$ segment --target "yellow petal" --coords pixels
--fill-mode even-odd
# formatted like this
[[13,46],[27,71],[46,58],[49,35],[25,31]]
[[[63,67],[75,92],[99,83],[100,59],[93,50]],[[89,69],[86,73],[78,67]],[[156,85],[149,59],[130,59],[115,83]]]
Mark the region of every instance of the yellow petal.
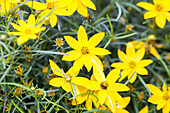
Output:
[[147,10],[151,10],[154,9],[154,5],[146,2],[140,2],[136,4],[138,6],[143,8]]
[[8,35],[23,35],[23,33],[21,32],[9,32]]
[[91,49],[90,48],[90,53],[97,55],[104,55],[111,54],[111,52],[107,50],[102,48],[96,48],[98,47]]
[[126,110],[121,108],[117,108],[116,111],[116,113],[130,113]]
[[156,4],[160,3],[160,0],[153,0],[153,3]]
[[164,95],[162,91],[154,85],[150,84],[147,84],[147,86],[152,94],[162,96]]
[[57,23],[57,16],[55,14],[51,14],[50,16],[50,20],[49,21],[51,25],[52,29]]
[[31,25],[35,26],[35,16],[32,14],[31,14],[28,19],[27,24],[27,25]]
[[79,57],[78,59],[74,61],[73,66],[74,71],[79,71],[83,66],[83,61],[82,57]]
[[167,87],[165,83],[164,83],[162,87],[162,89],[165,95],[166,92],[167,94]]
[[54,79],[50,80],[49,84],[56,87],[60,87],[63,86],[64,82],[65,82],[67,81],[63,78],[56,77],[58,78],[52,78]]
[[124,103],[123,104],[123,108],[127,108],[126,107],[129,103],[131,98],[129,97],[124,97],[123,99]]
[[21,27],[22,28],[26,28],[27,25],[25,21],[21,20],[19,20],[19,24]]
[[159,110],[165,106],[166,100],[164,100],[160,102],[157,106],[157,110]]
[[107,98],[105,103],[112,112],[115,113],[116,111],[116,101],[114,95],[111,93],[109,93],[109,96]]
[[125,53],[118,49],[118,55],[119,59],[123,62],[127,62],[128,60],[128,59]]
[[120,75],[120,69],[112,69],[114,70],[110,71],[106,78],[106,81],[109,83],[115,83],[119,77]]
[[88,15],[88,11],[86,6],[79,0],[78,0],[77,11],[78,13],[85,17],[89,16]]
[[156,23],[160,28],[164,28],[164,27],[166,23],[166,15],[163,14],[165,13],[159,13],[156,17],[155,19]]
[[98,93],[98,98],[101,105],[103,105],[103,104],[105,101],[108,95],[106,90],[102,90],[102,88]]
[[144,57],[145,53],[145,48],[144,47],[140,48],[136,53],[136,56],[135,61],[139,62],[137,61],[139,61]]
[[82,3],[88,7],[94,10],[96,10],[96,8],[94,4],[91,0],[81,0]]
[[108,87],[108,91],[109,90],[113,91],[111,90],[121,92],[126,91],[130,90],[128,89],[130,88],[125,85],[121,83],[110,83]]
[[49,60],[51,69],[55,75],[56,74],[58,76],[65,76],[61,73],[65,73],[57,66],[59,65],[55,65],[57,64],[53,61],[51,60]]
[[120,82],[127,76],[128,76],[131,71],[131,69],[129,67],[128,69],[124,69],[121,73],[121,78],[120,76],[119,82]]
[[147,69],[143,68],[136,68],[136,72],[141,75],[148,75],[148,73]]
[[144,67],[150,65],[153,61],[149,59],[145,59],[147,60],[142,60],[137,63],[137,67]]
[[29,39],[36,39],[37,37],[37,35],[35,34],[28,34],[27,37],[28,35]]
[[11,24],[14,28],[15,29],[19,31],[20,31],[24,30],[19,26],[16,24],[11,22]]
[[166,104],[163,109],[162,108],[163,113],[169,113],[170,111],[170,106],[169,108],[170,104],[170,100],[169,103],[167,100]]
[[44,10],[46,8],[46,4],[38,2],[32,1],[30,1],[25,4],[32,8],[38,10]]
[[64,36],[65,39],[69,46],[73,48],[73,49],[80,50],[81,49],[81,45],[79,44],[77,40],[70,36]]
[[83,61],[84,61],[84,64],[87,69],[88,73],[91,69],[92,67],[92,61],[90,55],[86,54],[88,55],[83,55],[81,56]]
[[139,113],[148,113],[148,106],[146,106],[140,110]]
[[108,92],[108,96],[112,98],[115,98],[113,99],[121,105],[124,103],[123,99],[120,94],[115,91],[114,91],[108,90],[110,91],[106,91]]
[[159,104],[162,100],[163,102],[163,98],[161,96],[157,95],[151,95],[153,96],[149,97],[148,102],[149,102],[153,104]]
[[150,54],[152,54],[154,56],[159,60],[160,60],[160,56],[155,47],[151,47],[150,52],[149,50]]
[[95,55],[90,55],[91,57],[91,61],[92,59],[93,65],[94,65],[99,68],[103,69],[103,65],[100,59]]
[[101,82],[105,81],[105,76],[103,71],[104,70],[95,66],[93,66],[93,74],[95,78],[97,81]]
[[[131,78],[130,83],[133,83],[136,80],[137,77],[137,73],[135,71],[131,71],[131,73],[128,75],[128,79],[130,79]],[[134,76],[131,78],[132,75]],[[135,74],[133,75],[133,73]],[[134,73],[135,72],[135,73]]]
[[68,3],[68,15],[72,15],[76,10],[77,9],[78,1],[76,0],[69,0]]
[[[70,85],[70,83],[66,82],[62,85],[62,88],[67,92],[71,92],[72,96],[73,95],[73,91],[74,91],[73,85]],[[76,93],[78,93],[78,89],[76,87]],[[72,91],[72,89],[73,89],[73,90]]]
[[23,35],[17,38],[17,44],[20,45],[28,41],[29,39],[30,38],[25,35]]
[[118,62],[114,63],[111,65],[111,66],[118,69],[127,69],[129,66],[124,63]]
[[73,61],[79,58],[80,56],[81,58],[82,53],[80,51],[76,50],[74,50],[67,52],[68,53],[65,53],[69,55],[64,55],[62,59],[62,60],[67,61]]
[[157,16],[158,14],[158,12],[154,10],[150,11],[149,11],[144,14],[144,19],[149,19]]
[[126,52],[128,59],[132,59],[133,60],[135,56],[135,50],[132,44],[129,43],[126,48]]
[[88,47],[89,48],[93,48],[97,46],[102,40],[105,34],[104,32],[100,32],[102,33],[98,33],[92,36],[87,43]]
[[78,35],[77,33],[78,41],[82,46],[86,46],[86,44],[88,40],[88,38],[85,30],[83,26],[81,25],[78,30]]

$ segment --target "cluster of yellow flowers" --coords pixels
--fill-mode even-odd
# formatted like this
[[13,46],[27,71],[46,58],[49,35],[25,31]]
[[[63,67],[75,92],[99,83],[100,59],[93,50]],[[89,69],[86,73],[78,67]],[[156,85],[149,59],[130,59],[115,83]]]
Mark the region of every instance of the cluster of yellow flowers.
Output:
[[[56,77],[50,80],[49,84],[56,87],[62,87],[66,92],[70,92],[73,96],[72,105],[82,104],[85,100],[87,110],[92,110],[94,106],[92,105],[94,104],[96,109],[105,110],[115,113],[129,113],[124,109],[130,101],[130,97],[123,97],[117,92],[124,92],[130,89],[124,84],[120,82],[127,77],[130,83],[134,83],[138,75],[148,75],[148,71],[145,67],[151,64],[153,61],[149,59],[142,60],[145,54],[145,51],[148,45],[152,44],[150,49],[150,53],[154,55],[158,60],[161,57],[153,46],[153,43],[149,43],[133,41],[129,42],[126,46],[126,54],[120,50],[118,50],[118,57],[123,62],[117,62],[110,65],[114,68],[106,77],[103,71],[103,65],[100,59],[95,55],[107,55],[112,53],[107,50],[102,48],[96,47],[102,40],[105,35],[105,32],[94,34],[89,40],[86,31],[83,26],[80,26],[77,33],[77,40],[70,36],[63,36],[68,45],[74,49],[66,53],[68,55],[64,55],[62,59],[64,61],[74,61],[73,66],[66,72],[59,68],[55,62],[49,59],[51,69],[56,76]],[[18,21],[19,25],[12,22],[11,21],[11,25],[18,31],[8,32],[9,35],[18,35],[17,42],[18,45],[22,44],[26,42],[30,39],[35,39],[39,38],[39,33],[45,30],[47,28],[42,26],[48,22],[51,24],[51,28],[55,26],[57,22],[57,15],[64,16],[70,16],[76,11],[85,17],[88,17],[88,12],[87,7],[91,9],[96,10],[94,3],[90,0],[46,0],[46,3],[42,3],[34,1],[29,1],[24,4],[37,11],[41,11],[37,18],[32,14],[29,17],[27,21],[21,20]],[[154,5],[145,2],[141,2],[137,4],[139,6],[150,11],[144,14],[145,19],[156,17],[155,19],[158,26],[162,28],[165,26],[166,20],[170,21],[170,6],[169,8],[170,2],[167,0],[154,0]],[[147,86],[153,95],[147,101],[157,105],[157,110],[162,109],[164,113],[170,113],[170,86],[168,89],[164,83],[162,88],[163,92],[154,85],[148,84]],[[0,0],[1,7],[0,8],[0,12],[2,16],[9,13],[16,4],[22,2],[19,0]],[[83,67],[84,65],[89,73],[93,68],[93,73],[91,76],[90,81],[88,78],[79,76],[79,72]],[[148,108],[147,106],[139,112],[142,113],[148,113]],[[20,66],[20,70],[22,69]]]

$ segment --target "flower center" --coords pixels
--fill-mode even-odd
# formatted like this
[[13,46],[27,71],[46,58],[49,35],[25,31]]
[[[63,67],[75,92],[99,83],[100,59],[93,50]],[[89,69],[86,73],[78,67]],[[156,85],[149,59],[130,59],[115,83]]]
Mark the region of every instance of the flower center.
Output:
[[31,34],[31,29],[26,29],[25,32],[25,34]]
[[106,90],[109,85],[107,81],[105,81],[100,84],[101,88],[101,89],[105,89]]
[[89,52],[89,51],[88,47],[82,47],[81,51],[83,55],[84,54],[88,54]]
[[155,7],[156,10],[158,11],[162,11],[163,10],[163,6],[161,4],[157,4]]
[[134,61],[130,61],[129,64],[130,69],[131,68],[135,68],[136,66],[136,62]]
[[163,99],[166,100],[170,99],[170,97],[167,92],[165,95],[164,93]]
[[56,44],[59,48],[60,47],[63,45],[63,40],[61,39],[56,39]]
[[47,9],[51,10],[55,7],[53,2],[50,2],[46,3],[46,5]]

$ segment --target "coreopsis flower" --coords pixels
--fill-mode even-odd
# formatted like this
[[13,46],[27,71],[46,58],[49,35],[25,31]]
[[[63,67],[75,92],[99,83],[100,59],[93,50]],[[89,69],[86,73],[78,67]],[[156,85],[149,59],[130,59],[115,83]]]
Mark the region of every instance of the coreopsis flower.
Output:
[[147,38],[149,39],[145,42],[143,41],[137,42],[139,41],[131,41],[127,43],[131,43],[134,47],[135,49],[139,49],[143,47],[144,47],[147,52],[148,50],[148,53],[154,56],[159,60],[160,60],[160,56],[157,50],[156,49],[156,48],[160,48],[160,46],[163,46],[158,44],[155,42],[155,36],[153,35],[149,35]]
[[[111,66],[117,69],[120,69],[124,71],[121,72],[121,76],[119,80],[120,81],[122,81],[127,75],[129,80],[131,77],[130,83],[132,83],[136,80],[137,76],[137,74],[144,75],[148,75],[148,71],[143,67],[147,66],[153,62],[152,60],[148,59],[146,59],[142,60],[143,56],[144,58],[145,52],[145,48],[141,48],[136,52],[135,53],[135,48],[131,45],[133,44],[128,44],[126,48],[126,54],[123,52],[119,50],[118,49],[118,53],[119,59],[123,62],[117,62],[112,64]],[[131,79],[132,74],[133,76]]]
[[[104,105],[103,104],[107,105],[110,110],[115,113],[116,111],[116,102],[117,102],[122,105],[124,104],[123,100],[121,96],[118,92],[128,91],[129,89],[126,85],[119,83],[115,83],[119,77],[120,73],[120,69],[114,69],[111,71],[109,73],[105,79],[105,76],[102,70],[99,69],[101,68],[93,67],[94,69],[93,74],[94,72],[94,76],[100,86],[100,89],[98,90],[98,94],[97,96],[99,100],[100,105]],[[96,76],[95,74],[98,74],[96,73],[100,74],[100,76]]]
[[146,106],[140,110],[139,113],[148,113],[148,106]]
[[162,112],[165,113],[169,113],[170,111],[170,87],[167,87],[165,83],[164,83],[162,87],[162,90],[164,91],[162,91],[154,85],[150,84],[147,84],[147,86],[152,94],[153,94],[150,98],[149,96],[148,102],[153,103],[151,104],[156,104],[157,106],[157,110],[160,110],[162,107]]
[[11,8],[12,10],[12,6],[10,2],[8,1],[3,2],[5,1],[1,1],[0,6],[0,14],[1,12],[0,16],[3,16],[10,11]]
[[70,36],[64,36],[65,39],[69,46],[71,46],[74,50],[68,52],[65,54],[69,54],[63,56],[62,60],[69,61],[74,61],[73,67],[75,71],[80,70],[84,64],[88,71],[90,71],[93,65],[97,65],[102,68],[103,68],[103,66],[101,60],[95,55],[106,55],[111,53],[108,50],[101,48],[96,47],[101,41],[102,40],[104,36],[104,32],[100,33],[98,33],[94,35],[88,40],[88,38],[85,30],[83,26],[80,26],[78,30],[78,35],[77,33],[78,41],[72,37]]
[[[123,99],[124,103],[122,104],[117,103],[116,108],[116,112],[113,113],[129,113],[128,111],[123,108],[127,108],[125,107],[129,104],[130,100],[130,97],[123,97]],[[110,111],[107,107],[103,105],[104,106],[100,106],[102,107],[98,109],[103,110],[105,110],[111,112],[112,113],[114,112]]]
[[19,66],[18,66],[16,71],[15,69],[16,74],[20,76],[24,75],[23,74],[23,70],[21,66]]
[[12,35],[18,35],[21,36],[17,38],[17,44],[20,45],[26,42],[30,39],[36,39],[39,37],[36,35],[40,32],[45,30],[46,29],[45,27],[35,26],[36,25],[35,22],[35,16],[32,14],[31,14],[28,19],[27,24],[25,21],[21,20],[19,20],[19,25],[21,26],[19,26],[16,24],[11,22],[11,25],[17,30],[19,31],[17,32],[10,32],[7,34]]
[[57,17],[56,15],[66,16],[70,15],[66,12],[68,12],[67,9],[67,3],[66,5],[67,0],[46,0],[46,3],[43,3],[34,1],[30,1],[26,3],[28,6],[36,10],[42,10],[41,15],[40,13],[40,18],[38,22],[43,21],[43,19],[46,20],[46,19],[49,20],[49,21],[51,25],[51,27],[54,27],[56,25],[57,21]]
[[88,12],[88,8],[95,10],[96,10],[96,8],[94,4],[91,0],[68,0],[70,1],[66,3],[68,3],[68,10],[70,15],[71,15],[77,10],[78,13],[85,17],[88,17],[89,16]]
[[[52,60],[48,60],[50,61],[50,66],[54,74],[58,75],[60,77],[56,77],[50,80],[49,84],[56,87],[61,87],[67,92],[72,92],[70,93],[74,94],[73,90],[76,91],[76,95],[80,94],[80,90],[82,90],[86,88],[88,89],[95,90],[99,88],[94,87],[92,86],[96,84],[95,82],[91,81],[84,77],[76,77],[79,72],[79,71],[76,72],[72,69],[74,68],[70,68],[67,73],[64,73]],[[79,97],[81,98],[80,95]]]
[[168,0],[153,0],[154,4],[154,5],[150,3],[145,2],[141,2],[137,3],[137,6],[141,7],[147,10],[150,10],[144,14],[144,19],[148,19],[153,18],[155,17],[155,21],[157,25],[161,28],[165,28],[164,27],[166,23],[166,18],[169,22],[170,20],[170,12],[169,14],[170,9],[169,4],[170,6],[170,1]]

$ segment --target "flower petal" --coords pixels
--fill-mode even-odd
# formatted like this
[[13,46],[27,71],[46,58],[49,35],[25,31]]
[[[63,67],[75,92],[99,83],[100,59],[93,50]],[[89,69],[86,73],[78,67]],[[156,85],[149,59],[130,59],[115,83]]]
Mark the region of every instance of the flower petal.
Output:
[[163,102],[163,98],[161,96],[157,95],[151,95],[153,96],[149,97],[148,102],[149,102],[153,104],[159,104],[162,100]]
[[160,56],[158,52],[155,47],[151,47],[150,51],[149,49],[150,54],[151,54],[157,58],[159,60],[160,60]]
[[81,45],[79,44],[77,40],[70,36],[64,36],[65,39],[69,46],[73,48],[73,49],[80,50],[81,49]]
[[21,32],[9,32],[8,35],[23,35],[23,33]]
[[85,17],[89,16],[88,15],[88,11],[86,6],[79,0],[78,0],[77,11],[78,13]]
[[82,25],[81,25],[78,30],[77,38],[78,36],[78,42],[81,44],[79,45],[86,46],[86,44],[88,40],[88,39],[86,31]]
[[128,77],[128,75],[131,71],[131,69],[129,67],[128,69],[124,69],[121,73],[121,78],[120,76],[119,82],[121,82],[127,75]]
[[142,60],[137,63],[137,67],[144,67],[150,65],[152,62],[153,64],[153,61],[149,59],[144,59],[146,60]]
[[25,21],[21,20],[19,20],[19,25],[22,26],[20,27],[25,29],[27,25]]
[[[135,71],[131,71],[131,73],[128,75],[128,79],[130,79],[131,78],[130,83],[133,83],[136,80],[137,77],[137,73]],[[131,78],[132,75],[134,76]],[[133,73],[135,74],[133,75]],[[135,72],[135,73],[134,73]]]
[[103,105],[103,104],[105,101],[108,95],[106,90],[102,90],[102,88],[98,93],[98,98],[101,105]]
[[82,53],[80,51],[76,50],[74,50],[67,52],[68,53],[65,53],[69,55],[64,55],[62,59],[62,60],[67,61],[72,61],[77,60],[80,56],[81,58]]
[[29,39],[29,37],[25,35],[23,35],[17,38],[17,44],[20,45],[28,41]]
[[42,10],[46,9],[46,4],[34,1],[30,1],[25,4],[32,8],[38,10]]
[[28,19],[27,24],[27,25],[31,25],[35,26],[35,16],[32,14],[31,14]]
[[127,62],[128,60],[128,59],[125,53],[118,49],[118,55],[119,59],[123,62]]
[[164,95],[162,91],[154,85],[150,84],[147,84],[147,86],[152,94],[162,96]]
[[163,109],[162,108],[163,113],[169,113],[170,111],[170,101],[167,101]]
[[103,71],[104,70],[96,66],[93,66],[93,74],[96,80],[100,82],[106,81],[105,80],[105,76]]
[[136,72],[141,75],[148,75],[148,73],[147,69],[143,68],[136,68]]
[[167,94],[167,87],[165,83],[164,83],[162,87],[162,89],[165,95],[166,92]]
[[111,66],[118,69],[127,69],[129,66],[124,63],[118,62],[114,63],[111,65]]
[[63,78],[62,78],[56,77],[58,78],[54,78],[50,80],[49,84],[56,87],[60,87],[63,86],[64,82],[65,82],[67,81]]
[[119,77],[120,73],[120,69],[112,69],[114,70],[110,71],[106,78],[106,81],[109,83],[115,83]]
[[132,44],[128,43],[130,44],[127,44],[126,50],[127,58],[133,60],[135,56],[135,50]]
[[151,10],[154,9],[154,5],[150,3],[144,2],[140,2],[136,4],[138,6],[143,8],[147,10]]
[[166,15],[163,13],[159,13],[156,17],[155,19],[156,23],[160,28],[164,28],[164,27],[166,23]]
[[148,113],[148,106],[146,106],[140,110],[139,113]]
[[102,48],[96,48],[98,47],[91,49],[90,48],[90,53],[97,55],[104,55],[111,54],[111,52],[107,50]]
[[82,57],[79,57],[78,59],[74,61],[73,66],[74,71],[79,71],[83,66],[84,61],[83,61]]
[[21,27],[16,24],[11,22],[11,24],[16,30],[21,31],[23,30]]
[[87,54],[88,55],[84,55],[80,56],[84,58],[81,59],[83,59],[85,67],[87,68],[88,72],[90,71],[92,67],[92,63],[91,56]]
[[136,53],[136,56],[135,61],[139,62],[137,61],[139,61],[144,57],[145,53],[145,48],[144,47],[140,48]]
[[160,102],[157,106],[157,110],[159,110],[165,106],[166,100],[164,100]]
[[96,47],[102,40],[105,34],[104,32],[100,32],[102,33],[98,33],[92,36],[87,43],[89,49],[92,48]]
[[144,19],[149,19],[157,16],[158,14],[158,12],[154,10],[150,11],[149,11],[144,14]]
[[52,29],[57,23],[57,16],[55,14],[51,14],[50,16],[50,20],[49,21],[51,25]]
[[125,85],[121,83],[110,83],[108,87],[108,90],[120,92],[126,91],[130,90],[128,89],[130,88]]
[[54,61],[50,60],[49,59],[51,69],[55,75],[56,74],[58,76],[63,76],[61,77],[65,76],[61,73],[64,73],[58,66]]
[[96,10],[96,8],[94,4],[91,0],[81,0],[82,3],[88,7],[94,10]]
[[115,113],[116,111],[116,101],[114,95],[112,93],[111,94],[109,90],[108,93],[109,94],[107,98],[105,103],[112,112]]

